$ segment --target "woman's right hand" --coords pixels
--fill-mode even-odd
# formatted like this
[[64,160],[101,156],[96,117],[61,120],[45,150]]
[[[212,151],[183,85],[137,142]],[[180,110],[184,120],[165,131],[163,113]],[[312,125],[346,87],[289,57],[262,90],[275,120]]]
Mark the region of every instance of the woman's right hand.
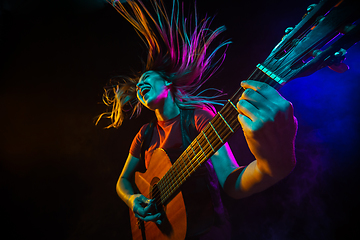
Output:
[[158,223],[156,224],[161,224],[161,220],[160,219],[161,215],[162,214],[156,211],[155,202],[151,200],[140,194],[134,194],[130,196],[129,201],[129,206],[132,210],[134,212],[135,216],[136,217],[144,221],[152,221]]

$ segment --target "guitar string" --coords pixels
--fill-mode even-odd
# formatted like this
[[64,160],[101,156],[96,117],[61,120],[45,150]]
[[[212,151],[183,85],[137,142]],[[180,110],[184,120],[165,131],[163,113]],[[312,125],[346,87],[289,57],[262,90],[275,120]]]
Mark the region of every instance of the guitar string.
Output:
[[[174,174],[174,169],[176,169],[175,171],[178,173],[177,176],[178,177],[180,171],[184,176],[183,171],[183,170],[178,171],[177,166],[180,161],[176,161],[171,169],[166,174],[160,181],[165,180],[166,185],[164,184],[165,186],[170,186],[170,188],[168,187],[168,189],[164,191],[164,194],[161,194],[158,190],[154,195],[155,199],[159,194],[164,195],[165,193],[166,197],[165,202],[168,197],[170,190],[170,194],[175,191],[174,188],[173,178],[170,176]],[[192,158],[191,156],[190,158],[191,154],[189,154],[189,148],[188,148],[183,152],[187,155],[187,161],[185,162],[185,168],[188,172],[188,168],[186,168],[186,166],[192,166],[192,170],[188,176],[190,176],[196,169],[194,171],[194,162],[192,159],[196,157],[199,162],[198,156],[197,158],[195,154]],[[208,138],[213,142],[215,141],[211,139],[216,139],[215,134],[210,134],[213,133],[211,130],[210,133],[209,135],[208,133]],[[204,129],[205,134],[210,129],[209,125]],[[196,166],[197,167],[205,160],[201,159],[200,160],[201,163],[197,163]],[[206,147],[205,151],[208,152],[209,147]],[[214,119],[215,121],[213,122],[217,122],[216,120],[217,114]],[[201,137],[200,137],[199,141],[204,142],[200,140],[203,138]],[[182,160],[185,157],[181,156]],[[174,183],[178,186],[177,182]],[[171,182],[173,184],[168,184]],[[162,198],[160,200],[164,201]],[[218,142],[220,142],[219,139]],[[176,176],[175,179],[177,179]],[[196,150],[196,145],[195,148]]]
[[[198,161],[195,161],[196,164],[196,168],[199,164],[200,166],[202,162],[207,159],[209,154],[207,153],[205,155],[201,156],[200,154],[201,158],[195,154],[189,154],[192,155],[192,156],[188,158],[191,165],[192,164],[194,163],[194,160],[196,160]],[[194,143],[193,143],[189,146],[197,152],[199,152],[199,150],[198,146]],[[214,123],[217,127],[218,126],[217,122],[218,123],[220,119],[218,116],[217,118],[213,119],[215,120]],[[216,130],[221,132],[223,130],[216,127]],[[183,182],[183,178],[180,177],[180,182]],[[210,152],[208,150],[208,149],[205,149],[205,152]],[[222,121],[220,121],[221,125],[219,126],[223,126]],[[208,134],[206,135],[209,135],[209,138],[214,138]],[[183,171],[178,171],[176,168],[176,171],[181,173]],[[192,157],[194,159],[193,161],[191,161]],[[186,152],[190,151],[189,150],[188,148]],[[200,142],[201,140],[203,138],[200,138]],[[227,118],[227,117],[228,116],[224,117]],[[175,184],[178,185],[178,183]],[[223,113],[224,115],[224,110]],[[205,132],[207,132],[206,130]],[[221,133],[220,135],[222,135]],[[226,111],[226,108],[225,109]],[[194,144],[196,145],[193,145]]]
[[[208,150],[211,148],[207,147],[207,149],[203,150],[206,152],[204,157],[204,155],[200,156],[201,159],[198,158],[200,157],[195,157],[197,158],[202,162],[206,160],[208,157],[208,153],[212,150]],[[215,143],[216,145],[220,144],[220,141],[218,141]],[[195,151],[197,151],[199,150],[196,150],[196,146],[194,147]],[[170,193],[167,194],[170,194],[173,192],[171,190]],[[238,119],[235,119],[236,124],[237,122],[236,120]],[[230,124],[233,125],[232,121]],[[194,156],[193,158],[195,159]],[[181,182],[183,181],[182,179]],[[167,195],[166,198],[168,197]],[[222,133],[221,135],[223,135]],[[216,144],[217,143],[219,144]]]
[[[208,155],[209,154],[202,154],[201,158],[199,160],[199,156],[196,155],[198,154],[190,154],[188,155],[193,155],[188,157],[190,164],[193,164],[195,160],[196,165],[199,165],[198,161],[201,164]],[[196,145],[194,141],[190,146],[193,152],[198,152],[200,151],[197,145]],[[183,172],[181,170],[180,172],[177,168],[175,168],[177,175],[176,179],[180,179],[180,184],[182,183],[184,178],[178,177],[179,173]],[[218,127],[215,129],[220,132],[222,132],[223,129],[219,129]],[[175,182],[176,184],[175,188],[177,188],[179,184],[179,182]],[[219,126],[224,126],[226,125],[222,124],[224,122],[220,122],[221,125]],[[217,126],[218,126],[217,122],[219,121],[214,121],[216,126]],[[190,149],[187,149],[187,154],[189,150]],[[268,80],[271,80],[269,77]],[[227,117],[228,116],[224,117],[227,118]],[[222,135],[222,134],[223,133],[219,134]],[[225,113],[224,111],[223,114]],[[194,146],[192,145],[195,144]],[[226,129],[225,127],[224,129]],[[170,192],[172,192],[171,190]],[[207,152],[207,149],[206,150]],[[191,160],[192,159],[194,160]]]
[[[179,178],[179,174],[181,173],[184,177],[184,171],[180,170],[179,172],[178,169],[178,165],[180,165],[181,169],[186,169],[187,172],[186,177],[190,176],[193,173],[194,169],[193,163],[191,160],[192,157],[188,156],[187,155],[184,161],[184,154],[182,154],[181,157],[182,162],[181,160],[175,162],[172,168],[164,177],[162,180],[164,180],[165,184],[163,185],[167,186],[171,186],[174,184],[170,184],[168,183],[173,182],[174,177],[169,180],[169,175],[173,175],[174,170],[174,168],[177,173],[175,177],[175,179]],[[214,137],[208,134],[208,138],[210,138],[210,140]],[[190,149],[186,149],[185,154],[188,155],[188,150]],[[191,165],[192,169],[189,174],[189,172],[188,172]],[[206,133],[208,129],[204,129],[205,131]],[[185,166],[181,166],[183,162]],[[180,176],[181,181],[183,181],[183,180]],[[169,191],[167,190],[168,191],[163,191],[166,193]],[[200,142],[201,140],[203,138],[200,138]]]
[[[313,27],[314,26],[316,26],[319,22],[319,20],[315,20],[310,26],[301,33],[299,35],[297,38],[293,39],[293,41],[288,41],[287,44],[286,42],[282,48],[285,52],[287,49],[286,55],[289,56],[291,52],[295,49],[296,46],[291,46],[288,50],[288,47],[292,44],[295,39],[299,39],[299,43],[304,37],[306,37]],[[283,76],[284,73],[287,68],[285,68],[282,64],[286,59],[286,57],[282,57],[280,60],[276,60],[276,63],[275,68],[271,68],[272,71],[278,75],[283,77],[283,78],[287,77],[285,76],[291,72],[285,73],[287,74]],[[275,58],[275,54],[272,54],[272,57],[270,57],[263,63],[269,62],[269,63],[273,61]],[[283,67],[282,68],[281,72],[277,72],[279,67]],[[304,56],[310,52],[309,50]],[[295,58],[291,59],[294,60]]]
[[[185,165],[187,165],[192,164],[192,165],[194,164],[190,161],[191,159],[191,157],[186,157],[185,160],[186,158]],[[186,149],[188,150],[184,153],[189,153],[189,149]],[[185,159],[183,158],[185,157],[181,156],[182,159]],[[191,174],[193,171],[190,172],[190,173]],[[211,136],[210,139],[212,138]],[[192,155],[191,153],[190,155]],[[187,175],[189,175],[188,173]],[[180,162],[181,164],[181,161]]]
[[217,142],[220,143],[220,141]]
[[[185,169],[189,169],[189,166],[194,164],[190,161],[192,160],[187,157],[186,158],[186,161],[183,162],[185,162]],[[172,189],[170,189],[172,188],[168,189],[165,191],[164,191],[163,195],[168,195],[169,191],[171,192]],[[193,170],[191,170],[189,174],[187,174],[187,177],[192,174]],[[175,162],[173,166],[177,167],[177,163],[176,165],[177,162]],[[182,154],[181,158],[184,160],[184,156],[183,155],[185,154]],[[189,152],[188,151],[188,149],[186,149],[185,153]],[[171,185],[166,185],[171,187],[173,186]],[[184,171],[179,171],[182,172]],[[191,168],[193,169],[193,167]]]
[[[195,141],[193,141],[186,150],[186,154],[187,152],[189,156],[187,159],[190,161],[188,161],[192,166],[193,164],[193,169],[195,166],[195,169],[199,167],[208,156],[209,155],[205,153],[205,155],[201,152],[199,147],[195,143]],[[218,125],[215,117],[214,119],[216,121],[212,122],[215,124],[216,127]],[[205,147],[205,152],[209,152],[209,147],[207,147],[206,149]],[[202,142],[201,139],[202,139],[201,137],[198,141],[198,142]],[[219,131],[219,127],[215,130]],[[183,179],[180,179],[180,181],[183,181]],[[212,136],[208,136],[211,138],[212,138]],[[195,171],[191,171],[192,173]],[[209,135],[208,133],[207,135]],[[190,150],[191,148],[191,152]]]
[[[205,152],[205,157],[204,154],[195,154],[190,152],[187,163],[187,165],[192,165],[194,169],[194,164],[196,168],[200,166],[208,157],[209,154],[211,150],[210,149],[208,145],[203,151]],[[200,150],[197,145],[193,142],[185,152],[188,153],[190,149],[195,152],[200,152]],[[176,179],[180,179],[180,182],[183,182],[184,180],[183,178],[179,177],[179,173],[181,173],[184,171],[180,170],[180,172],[175,164],[175,170],[178,174]],[[180,183],[176,182],[170,187],[174,187],[174,185],[180,185],[178,184]],[[203,142],[202,138],[201,138],[197,140],[200,142]],[[210,134],[206,134],[210,136],[209,137],[211,140],[213,138]],[[217,125],[217,121],[215,121],[216,127]],[[195,171],[193,170],[190,172],[192,173]],[[204,131],[206,132],[208,133],[208,131]],[[217,130],[219,131],[218,127]],[[187,169],[186,166],[185,169]],[[175,186],[176,189],[177,186]],[[171,189],[170,192],[172,192]]]
[[[186,178],[182,170],[179,171],[178,167],[179,166],[175,165],[175,168],[171,171],[169,175],[173,175],[176,170],[175,176],[170,178],[170,181],[173,182],[173,179],[180,179],[180,186],[196,169],[194,170],[194,162],[193,158],[197,160],[196,167],[195,165],[196,168],[203,162],[203,158],[207,158],[208,154],[206,152],[211,152],[211,150],[208,151],[210,145],[206,144],[207,147],[206,147],[205,151],[206,154],[199,159],[194,153],[192,158],[191,155],[187,157],[187,161],[182,161],[184,162],[184,166],[182,166],[180,161],[179,160],[180,165],[180,169],[184,169],[183,167],[187,170],[187,174]],[[271,83],[275,84],[272,86],[276,86],[276,82],[267,76],[257,69],[255,69],[255,70],[251,76],[255,74],[255,72],[257,72],[256,77],[254,78],[256,78],[261,74],[262,74],[261,78],[258,80],[262,80],[263,77],[265,77],[265,82],[269,80],[271,86]],[[191,165],[193,170],[189,173],[186,167],[187,166],[188,166]],[[214,134],[208,136],[209,139],[216,139],[216,138]],[[199,151],[197,146],[195,145],[194,147],[195,151]],[[178,188],[179,184],[179,182],[175,182],[177,186],[175,187]],[[188,148],[185,152],[188,154],[189,149]],[[202,142],[201,139],[204,139],[201,136],[199,140]],[[183,178],[179,177],[180,174],[182,174]],[[292,52],[294,48],[294,47],[289,51]],[[219,131],[221,130],[217,129],[215,130]],[[302,34],[305,35],[305,33]],[[192,145],[189,146],[192,147]],[[249,79],[251,78],[250,76]],[[174,191],[169,191],[172,192]]]
[[[218,146],[217,145],[220,145],[218,144],[222,145],[220,141],[217,141],[215,148],[216,147],[217,149]],[[163,203],[163,204],[166,202],[158,201],[156,202],[159,204]],[[209,150],[209,147],[208,148]],[[206,159],[205,158],[205,160],[206,160]],[[171,194],[171,193],[170,192],[170,194]]]
[[[164,200],[162,201],[158,201],[158,204],[163,203],[165,203],[166,199],[167,200],[168,196],[172,194],[173,192],[167,193],[167,196],[164,197],[166,198],[164,202]],[[217,145],[222,145],[220,141],[219,140],[215,142],[216,141],[214,141],[216,145],[217,148],[219,146]],[[206,150],[211,148],[207,147],[208,148],[204,150],[207,152],[209,152],[212,150],[207,151],[209,150]],[[201,160],[202,162],[206,160],[207,158],[206,156],[206,159],[203,159]]]
[[[152,222],[146,222],[143,224],[147,225],[151,223]],[[221,142],[219,140],[218,143],[215,145],[219,145],[220,144],[221,146]],[[161,202],[158,202],[158,204],[161,204]],[[217,147],[219,146],[214,146]]]
[[[175,176],[168,178],[170,177],[166,175],[164,179],[170,179],[171,182],[173,182],[174,177],[175,177],[176,180],[177,178],[178,180],[180,172],[184,177],[184,172],[178,170],[178,167],[175,167],[177,168],[172,169],[176,171]],[[255,70],[251,75],[249,78],[250,79],[258,71],[257,76],[262,73],[262,72],[257,69],[255,69]],[[192,157],[188,157],[189,161],[188,159],[187,164],[185,162],[185,168],[186,170],[186,165],[189,165],[189,162],[192,166],[193,164],[193,162],[191,160]],[[174,171],[172,171],[167,175],[173,175],[174,173]],[[185,178],[181,178],[180,176],[181,184],[183,181],[183,179],[187,180]],[[181,167],[181,161],[179,161],[181,169],[184,169],[182,165]],[[196,144],[195,146],[195,150],[198,151],[197,148]],[[216,136],[209,136],[210,139]],[[187,173],[187,177],[192,174]],[[273,80],[271,79],[267,77],[267,80]],[[178,182],[174,182],[178,185],[180,184]],[[264,76],[264,73],[263,75],[261,78],[265,77]],[[169,183],[166,184],[169,186]],[[200,161],[201,162],[202,162],[201,158]],[[190,172],[192,173],[194,170]],[[220,130],[218,129],[217,129],[218,131]],[[186,153],[188,151],[187,149]],[[196,157],[196,155],[193,156]],[[275,82],[274,80],[273,82]],[[208,155],[207,153],[206,155]],[[170,184],[172,185],[174,184]],[[226,108],[225,109],[226,111]],[[200,139],[201,141],[201,138]]]
[[[315,19],[315,21],[311,24],[301,33],[299,35],[296,39],[298,39],[300,43],[304,37],[305,38],[313,29],[313,27],[318,25],[320,21],[320,19]],[[287,69],[281,64],[286,58],[284,56],[281,60],[281,62],[278,61],[277,63],[277,67],[271,71],[276,72],[280,66],[281,67],[282,67],[281,71],[278,73],[276,74],[280,76],[287,77],[285,76],[289,74],[290,74],[290,72],[286,73],[286,75],[284,76],[283,75]],[[292,58],[290,58],[290,62],[294,61],[297,58],[301,59],[303,58],[313,50],[311,49],[307,51],[305,51],[299,58],[299,54],[297,57],[295,56]],[[291,54],[298,44],[295,46],[291,46],[288,50],[286,54],[288,56]],[[292,41],[288,41],[283,47],[283,49],[287,49],[292,43]],[[269,59],[269,62],[275,59],[275,54],[273,54],[273,57]]]
[[[194,163],[196,164],[196,168],[200,165],[208,158],[208,154],[200,154],[200,159],[199,156],[198,157],[196,153],[189,153],[190,148],[193,152],[198,152],[200,151],[197,145],[193,142],[190,146],[185,152],[190,156],[187,157],[188,161],[187,165],[191,165],[193,169],[191,172],[192,174],[196,169],[194,171]],[[223,123],[222,119],[220,119],[219,115],[217,115],[213,124],[215,124],[216,128],[217,131],[220,132],[220,137],[222,134],[223,130],[227,130],[227,128],[226,127],[219,129],[218,125],[219,126],[225,126]],[[179,167],[175,165],[175,167],[171,173],[172,176],[175,172],[175,179],[180,179],[180,185],[184,182],[185,178],[179,177],[180,174],[184,175],[182,170],[179,171]],[[173,188],[177,189],[179,186],[179,181],[175,181],[177,182],[171,184],[170,193],[174,192]],[[221,113],[226,115],[226,109],[225,107],[223,112]],[[208,152],[209,147],[205,148],[205,152]],[[170,180],[173,182],[174,177]],[[227,116],[225,115],[225,119],[227,119]],[[182,169],[184,169],[181,165],[180,167]],[[216,139],[217,136],[213,135]],[[167,193],[167,195],[169,190],[164,193]],[[268,78],[266,79],[270,80],[272,79]],[[201,141],[202,137],[201,139],[200,137],[200,143]],[[186,163],[185,165],[185,169],[186,169]],[[217,124],[220,123],[220,125]],[[212,138],[212,136],[209,137]],[[192,145],[195,144],[194,146]],[[175,187],[173,186],[176,185]]]
[[[193,166],[192,160],[190,159],[195,158],[199,162],[198,165],[202,165],[200,164],[209,157],[207,157],[212,151],[213,150],[209,148],[212,146],[206,143],[205,144],[206,148],[205,149],[201,149],[203,152],[203,157],[202,155],[200,160],[194,152],[194,157],[189,157],[189,159],[188,164],[184,162],[184,166],[181,165],[181,161],[177,161],[174,163],[178,162],[178,163],[171,173],[170,175],[171,175],[176,171],[175,175],[175,179],[179,179],[179,177],[180,173],[183,177],[183,178],[180,177],[181,182],[179,183],[181,184],[190,176],[193,171],[189,173],[187,168],[187,173],[185,178],[184,172],[178,169],[178,164],[179,166],[180,164],[180,169],[185,169],[182,167],[185,167],[189,165]],[[272,82],[276,86],[275,81],[268,77],[256,68],[252,75],[247,79],[250,79],[257,71],[256,77],[254,77],[254,79],[259,77],[258,76],[262,74],[261,78],[258,80],[261,80],[264,76],[265,78],[265,82],[269,80],[271,85]],[[200,142],[200,144],[206,140],[201,135],[199,139],[196,138],[198,142],[198,145]],[[191,149],[196,152],[199,151],[197,145],[193,146],[190,144]],[[208,136],[206,136],[210,139],[216,139],[215,135],[213,134]],[[218,140],[215,142],[216,146],[222,141]],[[307,29],[306,33],[301,34],[304,36],[311,30]],[[295,47],[290,48],[290,49],[289,53],[293,51]],[[174,182],[177,184],[176,188],[179,186],[178,182]],[[215,127],[216,131],[220,131],[218,132],[222,131],[216,128]],[[190,149],[186,149],[185,152],[186,152]],[[300,39],[302,39],[302,36],[300,35]],[[308,53],[301,55],[304,56]],[[225,115],[225,112],[221,113]],[[285,72],[283,70],[281,73]],[[217,117],[218,115],[214,116]],[[288,45],[290,44],[289,42]],[[289,55],[291,54],[286,54]],[[280,75],[282,74],[277,74]],[[221,133],[220,136],[222,135]]]
[[[290,72],[286,66],[288,65],[297,59],[302,59],[312,51],[311,49],[307,51],[305,51],[302,55],[298,55],[293,57],[288,60],[289,64],[285,65],[282,65],[282,61],[283,63],[287,58],[287,57],[291,55],[291,54],[296,48],[296,47],[298,44],[294,46],[291,46],[288,50],[286,54],[281,60],[276,62],[277,66],[276,68],[271,71],[277,72],[280,67],[282,67],[282,69],[276,74],[278,75],[283,77],[283,78],[287,77],[288,74],[290,74]],[[319,22],[318,20],[314,22],[301,33],[300,34],[296,39],[300,41],[298,42],[301,42],[303,38],[307,36],[312,30],[312,28],[318,24]],[[286,44],[285,44],[283,48],[286,49],[292,44],[292,40],[290,43],[290,41]],[[273,57],[274,58],[270,58],[270,61],[273,61],[275,58],[275,53]],[[285,71],[289,71],[285,74],[284,76]]]

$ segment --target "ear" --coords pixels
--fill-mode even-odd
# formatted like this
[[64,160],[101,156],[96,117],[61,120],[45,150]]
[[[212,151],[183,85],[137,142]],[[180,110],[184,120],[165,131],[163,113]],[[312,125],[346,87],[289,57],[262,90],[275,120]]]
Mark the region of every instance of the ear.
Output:
[[166,81],[165,79],[165,85],[166,87],[170,87],[173,83],[170,81]]

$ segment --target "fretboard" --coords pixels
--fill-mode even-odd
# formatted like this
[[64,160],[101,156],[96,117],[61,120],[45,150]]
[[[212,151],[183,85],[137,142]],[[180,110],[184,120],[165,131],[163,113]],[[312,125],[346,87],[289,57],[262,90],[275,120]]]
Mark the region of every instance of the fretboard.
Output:
[[[159,181],[156,188],[157,192],[153,195],[159,203],[166,205],[184,182],[206,161],[223,146],[232,134],[241,127],[238,118],[238,113],[236,105],[244,90],[241,86],[236,93],[230,98],[224,106],[206,126],[196,138],[192,142],[174,163],[165,175]],[[272,75],[271,72],[259,64],[249,79],[265,82],[277,89],[278,89],[282,86],[282,82]]]

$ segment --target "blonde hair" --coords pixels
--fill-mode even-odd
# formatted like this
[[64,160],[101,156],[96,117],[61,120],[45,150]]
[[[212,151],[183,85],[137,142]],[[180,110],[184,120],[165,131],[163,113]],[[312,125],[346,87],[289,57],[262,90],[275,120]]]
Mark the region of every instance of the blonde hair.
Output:
[[[199,20],[198,19],[196,8],[193,16],[185,16],[183,5],[181,8],[178,0],[173,0],[172,10],[169,17],[162,0],[150,0],[153,7],[153,14],[146,8],[141,0],[127,0],[127,6],[123,5],[119,0],[112,0],[111,3],[120,14],[133,25],[138,34],[146,45],[148,52],[147,58],[142,71],[133,77],[121,76],[116,82],[105,88],[103,100],[106,105],[111,107],[111,111],[106,112],[100,115],[96,123],[104,116],[111,119],[111,124],[106,128],[121,126],[125,118],[129,118],[140,115],[141,109],[141,104],[136,97],[136,85],[142,73],[151,70],[158,72],[166,81],[171,81],[174,89],[173,93],[175,101],[180,108],[195,107],[203,107],[204,105],[219,104],[215,99],[220,94],[210,97],[201,95],[203,92],[196,94],[199,89],[218,69],[221,65],[225,57],[225,52],[230,41],[220,42],[209,54],[209,47],[216,37],[225,30],[224,25],[214,30],[209,29],[212,19],[209,17]],[[225,46],[224,50],[216,61],[214,61],[216,53]]]

